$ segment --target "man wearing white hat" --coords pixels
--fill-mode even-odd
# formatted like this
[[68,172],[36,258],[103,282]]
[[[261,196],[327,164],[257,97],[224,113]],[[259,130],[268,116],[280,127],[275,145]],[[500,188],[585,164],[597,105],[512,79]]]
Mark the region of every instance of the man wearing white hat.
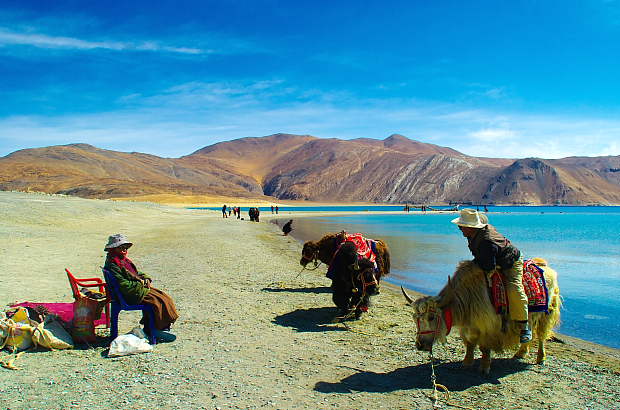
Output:
[[506,238],[497,231],[492,225],[488,224],[488,216],[479,214],[475,209],[462,209],[459,217],[451,221],[458,226],[464,236],[468,241],[468,246],[474,257],[474,261],[485,273],[489,277],[495,271],[497,266],[501,267],[506,286],[509,303],[509,311],[511,319],[519,323],[521,328],[520,343],[526,343],[532,340],[532,334],[528,324],[528,300],[522,284],[523,262],[520,251]]

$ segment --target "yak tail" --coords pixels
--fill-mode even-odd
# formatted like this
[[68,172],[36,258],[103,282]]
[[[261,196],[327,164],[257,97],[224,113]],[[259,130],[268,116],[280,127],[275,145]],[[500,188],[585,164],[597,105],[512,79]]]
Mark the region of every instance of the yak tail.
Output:
[[383,249],[382,255],[380,256],[382,260],[382,262],[384,269],[383,276],[389,274],[391,266],[391,262],[389,250],[385,242],[380,240],[379,239],[378,244],[380,244]]

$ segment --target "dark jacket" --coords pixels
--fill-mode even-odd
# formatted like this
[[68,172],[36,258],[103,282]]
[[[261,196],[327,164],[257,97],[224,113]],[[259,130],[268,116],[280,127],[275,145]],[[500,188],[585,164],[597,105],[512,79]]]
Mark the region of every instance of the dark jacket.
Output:
[[292,221],[289,221],[282,227],[282,231],[286,234],[290,233],[292,230]]
[[[128,304],[137,304],[141,303],[144,297],[148,294],[149,290],[146,286],[124,267],[120,266],[108,255],[105,262],[104,268],[112,273],[117,280],[120,290]],[[134,268],[140,278],[145,279],[149,279],[149,276],[136,270],[134,264],[129,261]]]
[[520,251],[506,238],[496,230],[493,226],[489,224],[484,228],[479,229],[477,233],[474,237],[468,239],[468,246],[474,257],[474,262],[486,272],[494,270],[497,265],[503,269],[507,269],[513,266],[514,262],[520,257]]

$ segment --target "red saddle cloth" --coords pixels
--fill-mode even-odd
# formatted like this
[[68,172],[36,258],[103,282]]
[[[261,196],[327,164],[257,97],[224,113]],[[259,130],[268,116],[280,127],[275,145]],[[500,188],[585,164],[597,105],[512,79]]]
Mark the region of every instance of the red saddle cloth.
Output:
[[361,233],[349,234],[344,232],[344,239],[338,244],[333,256],[326,275],[329,279],[334,279],[334,273],[333,260],[336,254],[340,250],[340,246],[345,242],[353,242],[356,248],[358,258],[363,257],[368,259],[373,263],[375,272],[377,272],[378,268],[376,261],[376,241],[370,239],[364,238]]
[[376,257],[372,249],[372,240],[364,238],[361,233],[357,233],[353,234],[346,234],[343,242],[353,242],[355,245],[359,256],[369,259],[371,262],[375,263]]
[[[528,308],[529,312],[543,312],[548,313],[548,290],[542,269],[535,264],[531,259],[524,261],[523,272],[523,284],[526,295],[528,298]],[[496,271],[491,278],[492,282],[490,291],[493,304],[498,314],[507,312],[508,308],[508,300],[504,283],[501,274]]]

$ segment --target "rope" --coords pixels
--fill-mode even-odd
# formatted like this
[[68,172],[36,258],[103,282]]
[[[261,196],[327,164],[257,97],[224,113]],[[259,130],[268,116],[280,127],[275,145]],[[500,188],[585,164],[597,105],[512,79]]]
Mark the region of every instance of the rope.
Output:
[[313,264],[314,262],[314,268],[312,269],[306,268],[307,265],[303,267],[301,271],[300,271],[298,275],[305,270],[313,271],[317,269],[321,264],[323,262],[316,260],[318,259],[314,259]]
[[[300,271],[292,280],[293,281],[294,281],[299,278],[299,277],[304,270],[308,270],[311,271],[315,270],[320,266],[321,262],[317,262],[315,259],[314,263],[315,267],[313,269],[309,269],[304,266]],[[273,281],[267,286],[271,286],[276,285],[280,288],[284,288],[285,282],[283,281]]]
[[432,351],[432,347],[430,352],[431,374],[431,381],[433,385],[433,398],[432,396],[433,404],[432,402],[433,409],[440,409],[441,405],[439,404],[440,400],[438,394],[440,388],[444,394],[444,398],[443,401],[446,405],[463,409],[468,410],[476,410],[474,408],[457,404],[450,401],[450,392],[448,388],[444,385],[437,383],[434,365],[434,359]]
[[432,347],[430,352],[431,374],[431,380],[433,387],[433,409],[440,408],[438,394],[438,387],[440,387],[444,392],[446,396],[446,403],[449,399],[449,391],[446,386],[436,383],[436,377],[434,365],[434,358],[432,352]]
[[2,322],[6,327],[6,331],[7,333],[3,342],[0,346],[0,350],[1,350],[7,345],[9,338],[14,338],[15,324],[15,322],[11,319],[3,319]]
[[[361,304],[366,293],[366,287],[362,277],[363,288],[362,286],[362,293],[358,301],[355,306],[351,307],[345,315],[334,318],[339,322],[344,324],[344,320],[354,317],[357,309]],[[354,283],[354,279],[353,277],[354,273],[352,271],[351,276],[352,283]],[[354,289],[354,293],[359,292],[359,289]],[[345,324],[345,325],[349,331],[351,329]]]
[[[6,326],[6,336],[3,342],[0,347],[0,350],[7,346],[9,340],[11,337],[14,341],[15,336],[16,324],[12,319],[6,319],[2,321]],[[16,346],[11,346],[15,355],[12,359],[8,360],[12,355],[7,356],[0,360],[0,366],[12,370],[19,370],[19,367],[14,366],[14,362],[25,352],[16,353],[17,349]]]
[[11,370],[19,370],[20,368],[14,365],[15,360],[16,361],[23,355],[24,351],[21,352],[16,354],[12,359],[5,362],[5,359],[9,359],[10,355],[0,360],[0,366]]

